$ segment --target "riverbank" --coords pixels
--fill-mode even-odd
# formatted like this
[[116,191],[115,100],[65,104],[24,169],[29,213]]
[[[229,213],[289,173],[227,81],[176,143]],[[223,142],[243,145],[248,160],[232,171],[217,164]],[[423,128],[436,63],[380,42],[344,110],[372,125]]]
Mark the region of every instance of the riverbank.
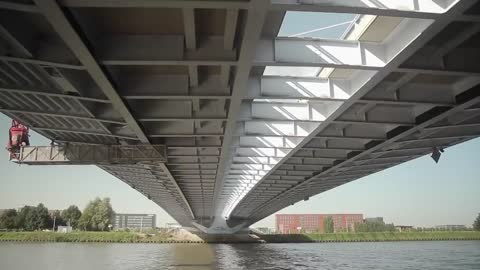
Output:
[[151,234],[147,234],[132,232],[79,232],[65,233],[43,232],[39,231],[37,232],[0,232],[0,242],[76,242],[87,243],[91,242],[106,243],[202,243],[206,242],[213,243],[289,243],[330,242],[373,242],[396,241],[435,241],[458,240],[480,240],[480,232],[468,231],[436,232],[405,232],[351,233],[306,234],[280,234],[258,235],[255,238],[246,236],[242,238],[234,238],[226,236],[202,239],[193,237],[184,233],[178,234],[161,233]]
[[261,238],[268,243],[291,243],[298,242],[296,243],[315,242],[372,242],[395,241],[435,241],[458,240],[480,240],[480,232],[472,231],[435,231],[431,232],[378,232],[356,233],[337,233],[315,234],[296,234],[284,235],[280,234],[262,235]]
[[36,231],[34,232],[0,232],[0,241],[17,242],[79,242],[86,243],[90,242],[117,243],[198,243],[202,241],[198,240],[194,240],[184,237],[179,238],[177,235],[165,233],[147,234],[132,232],[87,232],[83,231],[67,233],[46,232],[40,231]]

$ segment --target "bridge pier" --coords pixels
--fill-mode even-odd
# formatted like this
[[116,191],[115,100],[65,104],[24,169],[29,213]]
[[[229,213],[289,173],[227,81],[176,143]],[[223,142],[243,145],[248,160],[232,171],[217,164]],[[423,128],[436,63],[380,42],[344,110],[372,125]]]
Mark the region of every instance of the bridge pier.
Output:
[[248,232],[248,226],[249,224],[245,221],[242,222],[234,226],[230,226],[225,218],[220,216],[216,216],[213,222],[210,227],[206,227],[196,222],[192,222],[193,226],[202,232],[208,234],[215,234],[219,235],[232,234],[247,234]]

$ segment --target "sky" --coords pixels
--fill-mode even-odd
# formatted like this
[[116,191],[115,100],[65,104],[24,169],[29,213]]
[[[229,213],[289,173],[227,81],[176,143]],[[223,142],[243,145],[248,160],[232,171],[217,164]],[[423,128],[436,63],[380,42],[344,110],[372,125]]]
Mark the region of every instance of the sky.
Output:
[[340,37],[348,26],[348,22],[352,21],[356,16],[353,14],[309,12],[287,12],[287,13],[282,23],[278,36],[296,36],[303,37],[326,38],[333,38],[335,39]]
[[[426,227],[442,224],[462,224],[470,226],[480,211],[480,138],[446,149],[438,165],[428,156],[422,157],[343,185],[281,210],[277,213],[360,213],[367,217],[383,216],[386,222],[392,222],[398,225],[409,225]],[[19,165],[9,162],[7,150],[0,154],[0,209],[9,208],[19,208],[25,205],[36,205],[43,202],[49,209],[63,209],[73,204],[83,209],[89,201],[97,197],[110,197],[114,210],[119,213],[141,213],[156,214],[158,227],[175,221],[161,208],[128,185],[95,166],[35,166]],[[291,12],[285,19],[280,34],[286,36],[351,20],[353,15],[323,15],[322,19],[307,13]],[[333,38],[342,34],[347,25],[336,27],[308,34],[308,36]],[[0,143],[7,143],[10,119],[0,113]],[[49,141],[32,131],[30,140],[32,145],[48,145]],[[265,226],[274,227],[273,215],[253,225],[255,227]]]

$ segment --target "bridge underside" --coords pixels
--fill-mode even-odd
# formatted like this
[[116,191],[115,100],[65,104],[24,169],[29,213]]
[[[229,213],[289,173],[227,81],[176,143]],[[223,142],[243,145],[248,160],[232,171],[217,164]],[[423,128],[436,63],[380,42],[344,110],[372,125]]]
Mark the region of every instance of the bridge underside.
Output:
[[[375,0],[340,0],[162,1],[55,0],[0,1],[0,112],[23,122],[39,133],[61,144],[68,143],[90,145],[165,145],[167,161],[153,164],[136,163],[125,165],[97,163],[100,167],[136,189],[157,203],[183,225],[196,227],[209,233],[232,233],[296,202],[356,179],[476,137],[480,134],[480,2],[468,0]],[[278,37],[284,18],[291,11],[352,14],[353,21],[339,39],[323,39],[299,35]]]

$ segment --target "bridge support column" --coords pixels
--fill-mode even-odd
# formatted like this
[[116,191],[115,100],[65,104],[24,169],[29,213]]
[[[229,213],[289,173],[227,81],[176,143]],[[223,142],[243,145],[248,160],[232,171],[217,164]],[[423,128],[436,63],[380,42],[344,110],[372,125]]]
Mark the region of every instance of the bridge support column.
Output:
[[230,234],[243,233],[247,233],[247,231],[244,232],[244,229],[248,229],[248,224],[246,221],[232,227],[231,227],[227,224],[227,220],[223,217],[217,217],[219,216],[215,217],[213,222],[211,226],[209,227],[208,228],[202,225],[195,222],[192,223],[194,227],[195,227],[199,230],[207,234]]

